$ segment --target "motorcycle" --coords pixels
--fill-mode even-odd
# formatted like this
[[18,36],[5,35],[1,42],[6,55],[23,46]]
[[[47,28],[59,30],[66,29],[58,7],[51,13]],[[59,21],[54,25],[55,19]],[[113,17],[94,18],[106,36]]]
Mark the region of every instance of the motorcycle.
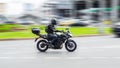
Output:
[[72,38],[72,34],[70,32],[69,28],[66,28],[66,32],[63,31],[59,32],[61,34],[57,34],[59,33],[57,32],[54,33],[56,34],[58,38],[57,39],[54,43],[54,44],[49,43],[51,42],[51,38],[50,40],[47,35],[44,35],[40,34],[40,29],[38,28],[32,28],[32,33],[38,36],[39,36],[39,37],[35,39],[35,43],[37,40],[37,49],[41,52],[46,52],[49,48],[52,49],[62,49],[63,48],[63,44],[64,45],[67,51],[72,52],[76,50],[77,46],[76,42],[73,40],[69,38]]

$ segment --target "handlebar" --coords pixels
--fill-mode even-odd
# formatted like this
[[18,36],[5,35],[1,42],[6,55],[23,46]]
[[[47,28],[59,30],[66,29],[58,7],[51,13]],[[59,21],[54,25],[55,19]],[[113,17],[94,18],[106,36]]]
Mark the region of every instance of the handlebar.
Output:
[[67,33],[63,31],[64,30],[60,31],[56,30],[58,31],[54,31],[56,32]]

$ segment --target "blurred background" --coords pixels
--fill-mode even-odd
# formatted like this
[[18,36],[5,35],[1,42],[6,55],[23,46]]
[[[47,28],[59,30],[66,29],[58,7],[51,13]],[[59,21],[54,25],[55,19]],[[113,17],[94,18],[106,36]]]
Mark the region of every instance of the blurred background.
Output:
[[53,1],[49,0],[0,0],[0,39],[4,39],[19,38],[32,38],[35,36],[30,32],[31,28],[36,27],[40,28],[42,31],[43,34],[44,32],[45,26],[49,24],[51,19],[54,18],[56,19],[58,23],[59,23],[57,28],[63,31],[66,26],[70,28],[74,36],[88,35],[105,34],[111,34],[111,29],[115,23],[119,23],[120,13],[120,0],[51,0]]

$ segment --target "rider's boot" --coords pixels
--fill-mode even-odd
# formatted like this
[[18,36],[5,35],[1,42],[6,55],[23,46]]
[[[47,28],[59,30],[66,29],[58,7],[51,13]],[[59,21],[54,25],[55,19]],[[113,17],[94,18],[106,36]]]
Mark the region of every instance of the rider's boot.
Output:
[[50,46],[50,47],[54,48],[54,46],[50,40],[48,43]]

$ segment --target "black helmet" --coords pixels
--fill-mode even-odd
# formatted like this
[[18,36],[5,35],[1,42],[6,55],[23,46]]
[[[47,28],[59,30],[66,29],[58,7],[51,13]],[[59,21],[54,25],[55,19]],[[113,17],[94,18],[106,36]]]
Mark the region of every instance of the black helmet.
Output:
[[57,21],[54,19],[52,19],[51,22],[52,25],[57,25]]

